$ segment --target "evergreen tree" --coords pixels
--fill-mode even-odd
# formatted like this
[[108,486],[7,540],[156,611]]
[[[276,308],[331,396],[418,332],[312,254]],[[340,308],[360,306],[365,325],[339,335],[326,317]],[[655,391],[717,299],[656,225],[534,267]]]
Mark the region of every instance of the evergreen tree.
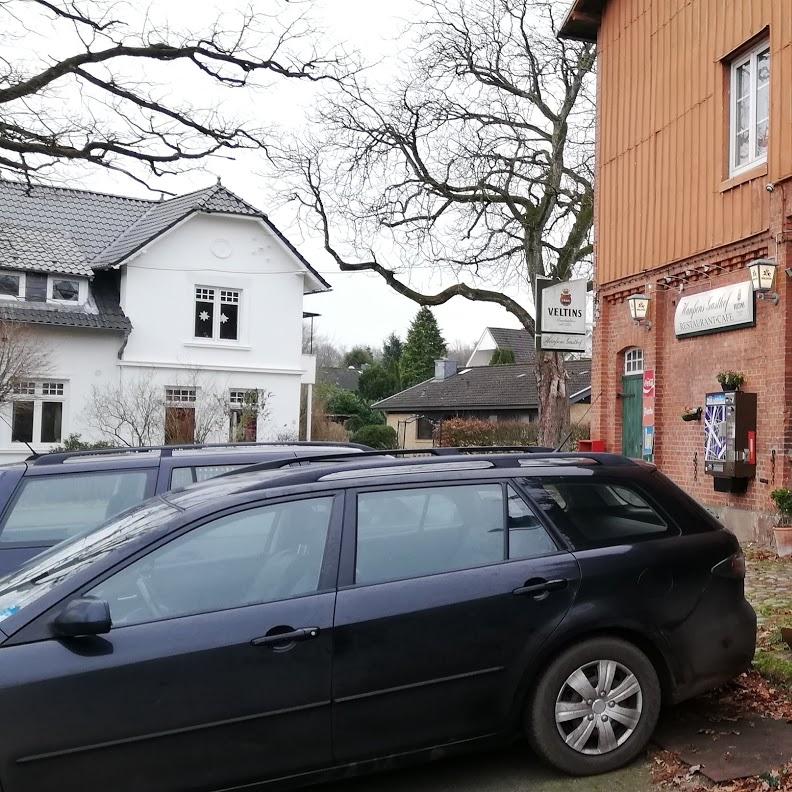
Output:
[[513,350],[498,348],[494,352],[489,365],[493,366],[500,365],[515,365],[515,356]]
[[400,338],[393,332],[383,344],[382,359],[382,365],[389,370],[397,370],[400,362],[403,350],[403,344]]
[[378,401],[391,395],[400,390],[398,372],[387,368],[383,364],[375,363],[364,367],[360,375],[358,386],[359,395],[372,402]]
[[354,346],[344,357],[344,365],[347,367],[352,367],[359,369],[366,365],[374,362],[373,354],[370,347],[366,346]]
[[408,387],[431,377],[434,372],[434,360],[445,356],[447,352],[446,344],[435,318],[429,308],[421,307],[410,326],[400,359],[401,383],[403,388]]

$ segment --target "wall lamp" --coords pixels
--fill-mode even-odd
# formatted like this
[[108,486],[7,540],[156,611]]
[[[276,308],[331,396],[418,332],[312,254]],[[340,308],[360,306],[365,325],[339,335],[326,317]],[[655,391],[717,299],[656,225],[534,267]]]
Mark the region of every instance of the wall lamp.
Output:
[[631,317],[636,324],[644,326],[647,331],[651,329],[652,324],[647,318],[650,300],[649,296],[642,294],[631,295],[627,300]]
[[756,295],[757,299],[772,301],[776,306],[779,302],[779,297],[778,293],[772,291],[775,279],[777,266],[774,260],[770,259],[758,259],[751,262],[747,265],[750,274],[753,290]]

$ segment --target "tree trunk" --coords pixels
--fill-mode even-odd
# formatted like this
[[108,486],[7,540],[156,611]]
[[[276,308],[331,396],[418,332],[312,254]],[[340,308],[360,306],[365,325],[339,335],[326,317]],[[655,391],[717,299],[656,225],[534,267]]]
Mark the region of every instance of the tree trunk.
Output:
[[567,383],[567,377],[562,353],[537,351],[536,365],[537,390],[539,401],[539,431],[538,442],[539,446],[557,447],[564,439],[569,429],[569,409]]

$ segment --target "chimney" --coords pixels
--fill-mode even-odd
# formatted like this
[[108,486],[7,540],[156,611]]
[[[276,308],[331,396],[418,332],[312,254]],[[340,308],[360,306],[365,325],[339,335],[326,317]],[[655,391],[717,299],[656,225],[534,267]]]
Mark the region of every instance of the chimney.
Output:
[[457,372],[457,361],[444,358],[444,359],[435,359],[435,372],[434,379],[438,381],[442,381],[456,374]]

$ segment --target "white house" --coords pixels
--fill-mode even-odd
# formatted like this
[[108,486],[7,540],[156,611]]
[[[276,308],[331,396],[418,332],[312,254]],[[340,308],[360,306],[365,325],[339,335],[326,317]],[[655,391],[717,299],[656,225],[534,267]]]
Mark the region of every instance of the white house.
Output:
[[175,442],[297,438],[301,383],[314,383],[315,360],[302,354],[303,295],[331,288],[265,215],[219,184],[169,200],[151,201],[83,191],[0,181],[0,321],[27,328],[48,355],[46,367],[17,382],[11,403],[0,408],[0,459],[5,461],[29,454],[27,444],[38,450],[50,449],[74,432],[86,440],[106,439],[123,408],[150,412],[151,440]]

